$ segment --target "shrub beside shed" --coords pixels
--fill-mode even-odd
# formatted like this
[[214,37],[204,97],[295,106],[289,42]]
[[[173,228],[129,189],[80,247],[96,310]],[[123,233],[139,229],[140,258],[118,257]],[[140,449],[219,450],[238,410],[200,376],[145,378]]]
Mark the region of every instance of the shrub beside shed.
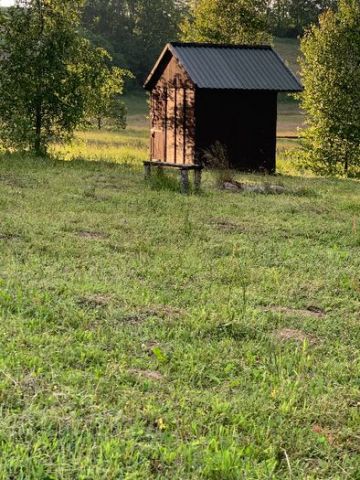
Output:
[[298,92],[302,90],[301,84],[272,48],[268,46],[223,45],[196,43],[168,43],[145,83],[145,88],[150,92],[151,112],[151,135],[150,162],[145,162],[148,172],[152,165],[163,166],[175,166],[186,172],[190,169],[200,170],[203,162],[203,152],[220,143],[226,150],[230,166],[235,169],[246,171],[261,171],[274,173],[276,169],[277,96],[279,92]]

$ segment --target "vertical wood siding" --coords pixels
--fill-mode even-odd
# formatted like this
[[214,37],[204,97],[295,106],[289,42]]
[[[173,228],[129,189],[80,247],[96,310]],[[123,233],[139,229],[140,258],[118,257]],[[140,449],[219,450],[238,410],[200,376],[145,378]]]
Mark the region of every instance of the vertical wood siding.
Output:
[[180,164],[193,164],[195,157],[195,89],[187,74],[178,63],[175,58],[172,58],[163,73],[156,87],[151,94],[151,144],[150,155],[152,160]]

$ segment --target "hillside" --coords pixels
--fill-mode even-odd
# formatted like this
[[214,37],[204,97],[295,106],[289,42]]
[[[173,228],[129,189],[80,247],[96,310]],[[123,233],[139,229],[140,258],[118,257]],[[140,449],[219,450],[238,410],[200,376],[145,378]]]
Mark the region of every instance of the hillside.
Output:
[[274,47],[278,54],[283,58],[294,74],[300,77],[300,68],[298,60],[300,53],[300,45],[299,40],[295,39],[287,38],[275,38],[274,43]]

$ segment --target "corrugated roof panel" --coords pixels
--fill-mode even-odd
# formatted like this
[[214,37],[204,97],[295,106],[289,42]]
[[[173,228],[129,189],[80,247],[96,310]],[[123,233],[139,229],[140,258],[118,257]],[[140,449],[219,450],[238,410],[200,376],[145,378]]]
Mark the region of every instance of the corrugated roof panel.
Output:
[[171,43],[169,48],[186,70],[193,81],[199,88],[214,89],[268,90],[294,92],[302,90],[301,84],[270,46],[244,46]]

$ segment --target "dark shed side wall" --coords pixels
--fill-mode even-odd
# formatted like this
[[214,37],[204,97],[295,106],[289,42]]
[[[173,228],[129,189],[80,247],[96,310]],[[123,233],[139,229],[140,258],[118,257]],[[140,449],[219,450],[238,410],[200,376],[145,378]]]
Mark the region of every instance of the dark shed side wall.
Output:
[[226,147],[229,160],[232,167],[244,171],[266,171],[270,173],[275,172],[276,166],[276,138],[277,116],[277,92],[213,90],[197,89],[196,94],[196,106],[195,110],[196,122],[196,154],[201,158],[202,152],[218,141]]

